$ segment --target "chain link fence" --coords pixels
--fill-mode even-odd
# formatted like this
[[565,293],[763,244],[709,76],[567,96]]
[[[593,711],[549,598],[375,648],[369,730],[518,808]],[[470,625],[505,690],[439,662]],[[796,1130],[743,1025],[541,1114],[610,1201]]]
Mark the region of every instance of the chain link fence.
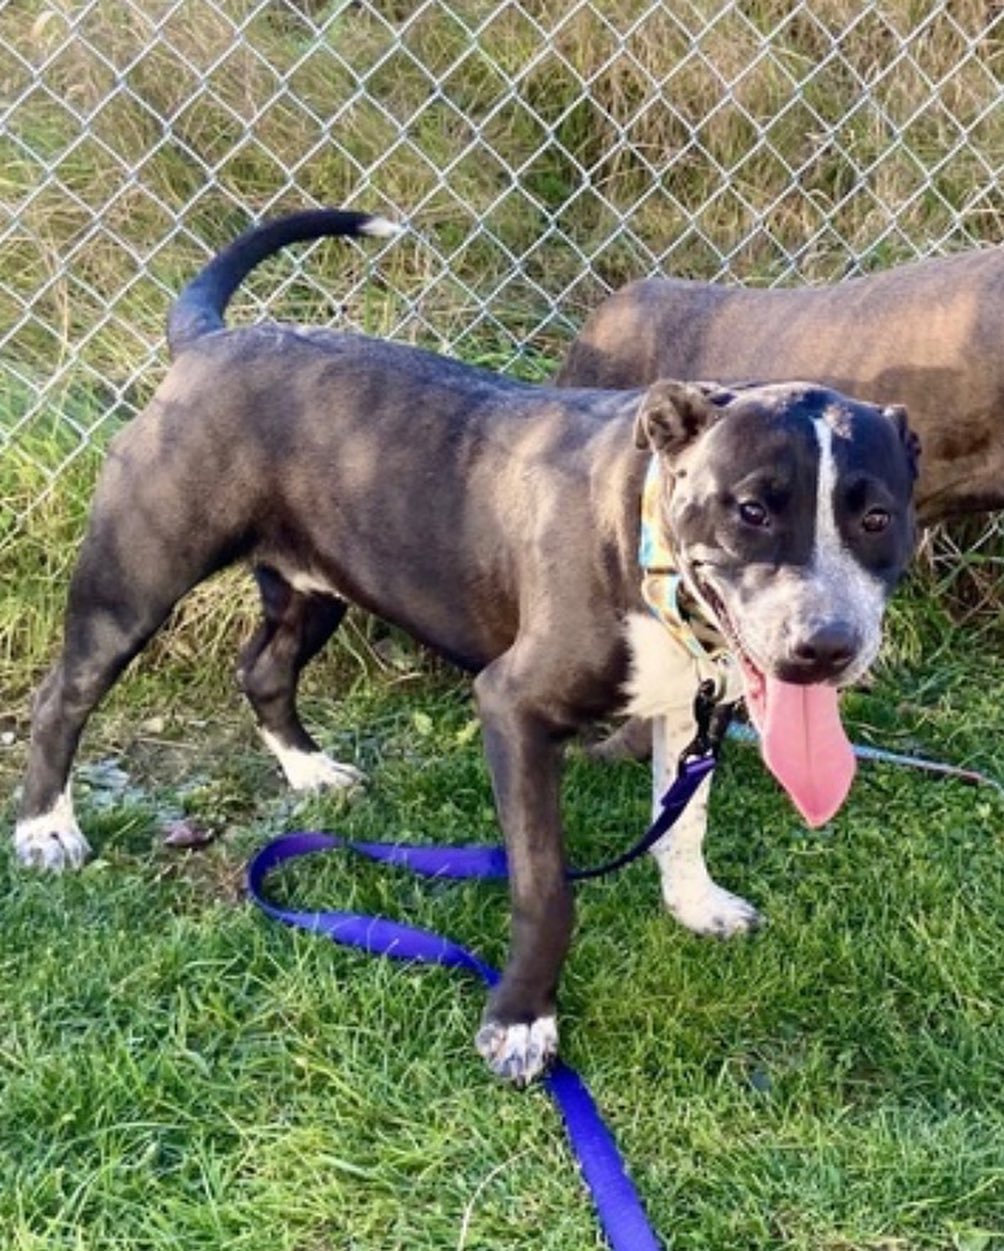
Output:
[[1002,241],[1004,18],[999,3],[829,0],[661,0],[47,0],[0,0],[0,550],[29,533],[47,544],[74,535],[105,438],[142,403],[164,370],[163,323],[170,299],[208,254],[254,220],[308,204],[352,205],[408,220],[413,230],[386,246],[319,245],[269,263],[241,297],[233,319],[262,313],[342,324],[427,345],[530,377],[547,377],[584,315],[608,289],[650,272],[763,284],[832,280],[912,258]]

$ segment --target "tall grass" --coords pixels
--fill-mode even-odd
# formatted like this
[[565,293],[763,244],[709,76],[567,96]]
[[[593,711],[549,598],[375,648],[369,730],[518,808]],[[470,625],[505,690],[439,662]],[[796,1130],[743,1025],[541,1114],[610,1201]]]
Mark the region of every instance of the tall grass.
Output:
[[74,4],[67,0],[22,0],[0,7],[0,79],[11,106],[0,140],[0,183],[7,222],[0,235],[0,546],[4,562],[0,628],[0,688],[21,684],[6,663],[16,655],[31,672],[53,627],[49,583],[60,586],[106,436],[143,402],[164,370],[163,321],[170,298],[207,255],[254,219],[311,202],[359,205],[409,219],[415,231],[386,249],[317,246],[303,267],[279,257],[251,279],[233,317],[257,316],[266,300],[279,316],[351,324],[538,377],[551,368],[580,319],[607,288],[657,267],[693,277],[729,277],[755,283],[831,279],[922,253],[1002,239],[1002,195],[995,175],[1004,146],[1004,111],[998,106],[1004,27],[991,5],[958,0],[940,10],[908,0],[861,6],[850,1],[697,0],[652,8],[648,0],[499,4],[476,0],[418,7],[395,0],[195,0]]
[[[580,315],[604,285],[622,282],[661,259],[684,275],[716,277],[726,254],[732,276],[762,282],[789,275],[826,280],[928,249],[1001,238],[1001,193],[993,174],[1004,143],[1004,113],[997,107],[1003,29],[984,4],[961,0],[939,15],[908,0],[866,7],[839,0],[805,6],[774,0],[651,7],[647,2],[497,5],[472,0],[421,9],[394,3],[129,2],[109,0],[88,9],[29,0],[0,11],[8,94],[17,100],[3,144],[6,202],[13,219],[3,263],[8,315],[28,300],[37,316],[7,342],[14,361],[45,379],[62,350],[113,376],[142,362],[160,343],[166,298],[205,256],[259,213],[310,201],[358,204],[412,217],[422,237],[385,255],[377,288],[395,330],[457,346],[483,301],[516,342],[555,313],[551,300],[574,287],[562,311]],[[352,292],[346,314],[359,321],[372,292],[361,257],[324,250],[310,262],[318,283],[291,283],[289,310],[298,315],[326,316]],[[562,326],[553,321],[542,342],[560,347]],[[277,279],[272,270],[251,289],[271,294]]]

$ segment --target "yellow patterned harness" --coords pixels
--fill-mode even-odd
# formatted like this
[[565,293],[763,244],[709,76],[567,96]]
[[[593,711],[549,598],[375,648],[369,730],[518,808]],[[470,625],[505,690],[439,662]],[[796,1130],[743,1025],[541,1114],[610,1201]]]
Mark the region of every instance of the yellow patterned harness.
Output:
[[677,569],[661,515],[662,473],[658,455],[653,454],[648,465],[642,494],[639,551],[639,563],[643,571],[642,594],[650,610],[666,629],[674,641],[686,651],[693,660],[701,677],[713,677],[719,689],[719,699],[734,692],[734,698],[739,698],[738,668],[721,632],[701,615],[699,605],[688,606],[684,600],[691,598]]

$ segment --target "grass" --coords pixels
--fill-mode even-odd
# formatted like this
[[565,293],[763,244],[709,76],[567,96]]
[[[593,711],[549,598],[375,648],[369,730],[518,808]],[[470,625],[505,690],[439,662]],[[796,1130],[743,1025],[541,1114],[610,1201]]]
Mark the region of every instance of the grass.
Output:
[[[390,0],[216,0],[211,4],[107,0],[88,6],[24,0],[0,8],[0,79],[12,104],[0,142],[0,195],[6,216],[0,290],[2,370],[28,387],[28,405],[0,427],[0,443],[20,453],[72,387],[93,386],[107,407],[133,412],[161,374],[165,304],[186,277],[252,219],[308,203],[351,204],[409,219],[414,233],[386,248],[316,247],[303,270],[286,257],[262,268],[237,303],[238,318],[279,294],[282,315],[350,324],[513,368],[561,353],[581,319],[610,287],[658,268],[685,276],[765,283],[830,280],[925,253],[1001,242],[1002,201],[997,171],[1004,138],[1004,114],[998,107],[1003,27],[984,0],[964,0],[936,9],[905,0],[864,7],[842,0],[800,6],[776,0],[655,6],[644,0],[509,4],[480,0],[413,6]],[[0,481],[0,551],[32,502]],[[60,475],[64,452],[35,445],[44,470]],[[73,491],[73,469],[53,489]]]
[[[587,6],[469,0],[418,8],[391,0],[70,5],[27,0],[0,8],[0,76],[15,107],[0,138],[0,192],[7,215],[0,280],[0,735],[0,821],[9,826],[24,757],[29,695],[54,648],[66,580],[107,435],[142,404],[163,370],[163,318],[170,297],[206,256],[256,216],[308,203],[348,203],[411,218],[416,232],[389,248],[317,247],[302,267],[280,257],[257,273],[234,310],[356,326],[544,378],[577,324],[606,288],[658,267],[689,277],[823,281],[930,252],[1001,241],[1000,24],[981,0],[934,11],[913,1],[662,5],[606,0]],[[496,829],[467,689],[392,637],[353,622],[308,681],[305,706],[328,747],[368,769],[372,785],[355,806],[291,802],[256,742],[225,667],[256,609],[237,574],[193,595],[92,723],[76,793],[97,856],[80,875],[47,881],[24,873],[1,851],[0,1251],[553,1249],[575,1251],[602,1245],[554,1112],[540,1091],[517,1094],[491,1083],[471,1045],[481,991],[442,972],[392,967],[270,925],[242,901],[242,868],[253,848],[285,828],[319,824],[363,836],[488,842]],[[715,945],[684,933],[663,915],[651,864],[579,890],[579,933],[563,986],[563,1050],[595,1089],[658,1229],[675,1248],[832,1251],[993,1251],[1004,1246],[1001,801],[992,794],[880,767],[864,767],[849,806],[825,831],[804,831],[749,750],[730,750],[715,797],[710,857],[718,877],[766,910],[771,924],[751,941]],[[888,748],[925,751],[1003,775],[999,549],[958,531],[892,613],[890,650],[875,687],[849,699],[852,729]],[[504,891],[490,886],[423,887],[402,876],[335,859],[287,873],[276,889],[306,904],[368,908],[414,919],[501,959],[508,920]],[[574,757],[565,792],[575,860],[598,861],[644,822],[648,781],[640,766],[601,767]],[[179,817],[216,837],[203,851],[170,850],[160,836]],[[419,61],[440,80],[433,99]]]
[[[166,652],[114,691],[88,739],[77,797],[97,856],[80,875],[49,881],[19,871],[6,850],[0,862],[4,910],[0,1052],[5,1114],[0,1126],[0,1243],[7,1249],[326,1248],[583,1248],[602,1245],[554,1111],[540,1091],[518,1094],[492,1083],[471,1047],[482,992],[448,973],[387,965],[270,924],[241,900],[241,868],[254,847],[288,827],[332,827],[359,837],[492,842],[496,829],[467,686],[388,639],[378,641],[384,667],[335,652],[308,681],[304,708],[333,754],[359,761],[373,781],[355,805],[319,799],[293,804],[257,745],[237,695],[197,658]],[[580,887],[578,937],[563,983],[563,1053],[585,1074],[613,1127],[656,1226],[675,1248],[976,1249],[1004,1246],[1001,947],[1004,942],[1002,803],[995,795],[884,767],[864,766],[847,809],[824,831],[804,830],[749,748],[731,747],[715,794],[710,858],[718,877],[765,908],[771,924],[754,939],[719,945],[684,933],[662,913],[653,866],[640,863],[610,882]],[[850,698],[849,717],[858,737],[946,756],[1004,775],[999,656],[981,656],[921,598],[893,612],[891,649],[875,686]],[[286,872],[274,889],[305,906],[352,907],[395,915],[460,938],[494,961],[503,957],[507,919],[504,890],[490,885],[424,886],[407,877],[334,857]],[[647,781],[641,765],[598,766],[574,754],[566,780],[566,808],[575,860],[594,863],[644,823]],[[181,815],[217,837],[205,850],[181,852],[160,843],[164,823]],[[0,782],[7,795],[24,759],[22,738],[0,753]]]

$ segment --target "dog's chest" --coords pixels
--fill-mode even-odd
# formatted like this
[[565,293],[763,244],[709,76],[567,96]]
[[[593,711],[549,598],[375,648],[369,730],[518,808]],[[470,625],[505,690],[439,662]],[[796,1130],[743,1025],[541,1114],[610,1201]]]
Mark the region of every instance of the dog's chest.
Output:
[[[717,686],[725,692],[727,698],[739,698],[738,674],[728,655],[719,646],[699,657],[683,645],[654,613],[629,613],[623,625],[629,656],[628,678],[624,684],[624,715],[631,717],[662,717],[681,712],[690,713],[698,684],[705,678],[713,678]],[[708,627],[709,641],[721,638]]]

